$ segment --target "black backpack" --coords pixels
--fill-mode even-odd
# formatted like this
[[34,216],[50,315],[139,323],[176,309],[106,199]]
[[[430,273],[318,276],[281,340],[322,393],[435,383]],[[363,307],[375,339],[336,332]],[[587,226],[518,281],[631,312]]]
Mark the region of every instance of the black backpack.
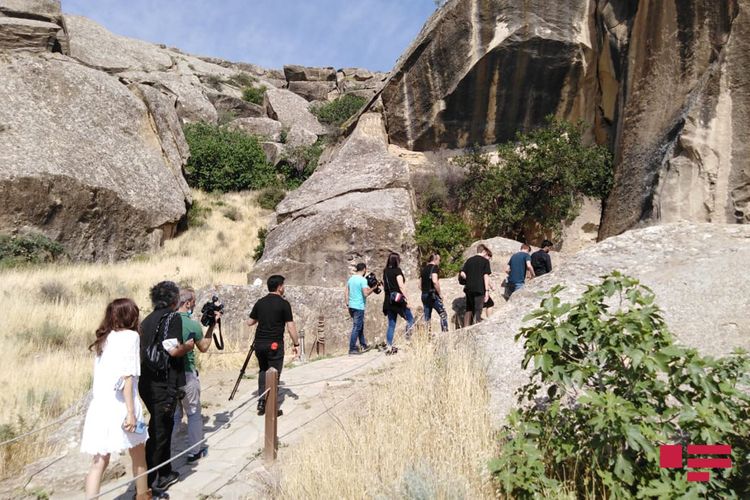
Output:
[[172,312],[163,316],[160,320],[155,333],[153,337],[152,342],[145,350],[144,362],[149,370],[161,377],[166,378],[168,373],[170,360],[170,355],[164,348],[162,343],[167,337],[171,320],[176,316],[177,312]]

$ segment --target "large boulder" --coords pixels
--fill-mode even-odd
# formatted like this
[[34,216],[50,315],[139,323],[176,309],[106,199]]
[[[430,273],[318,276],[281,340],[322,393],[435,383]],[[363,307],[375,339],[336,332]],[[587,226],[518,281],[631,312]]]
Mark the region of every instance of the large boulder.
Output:
[[268,233],[263,256],[248,275],[249,283],[258,278],[265,279],[272,274],[281,274],[296,283],[332,287],[343,286],[355,263],[363,261],[374,267],[383,266],[390,251],[399,252],[402,256],[402,268],[409,271],[416,270],[417,263],[414,245],[414,225],[410,193],[402,187],[368,192],[352,192],[311,205],[288,216]]
[[293,81],[288,84],[288,89],[309,101],[323,101],[327,99],[329,94],[336,89],[336,83],[329,81]]
[[281,123],[269,118],[239,118],[229,123],[228,128],[241,131],[251,135],[261,136],[272,141],[279,141],[282,130]]
[[323,68],[319,67],[307,67],[296,65],[285,65],[283,71],[287,82],[302,81],[336,81],[336,70],[332,67],[327,67]]
[[294,125],[317,135],[325,133],[325,129],[313,114],[309,111],[309,104],[305,99],[290,91],[285,89],[270,88],[264,93],[264,101],[268,116],[273,119],[281,122],[283,126],[291,129]]
[[0,51],[51,52],[59,52],[67,54],[69,50],[68,40],[62,15],[59,0],[0,0]]
[[552,273],[528,282],[526,288],[518,292],[490,319],[467,331],[486,354],[493,398],[493,415],[501,420],[515,403],[514,391],[528,381],[528,375],[521,368],[523,353],[522,343],[512,340],[523,324],[523,317],[539,306],[540,299],[537,294],[556,285],[563,285],[567,288],[559,295],[566,301],[575,301],[589,284],[597,283],[602,276],[616,269],[636,278],[653,290],[670,329],[682,344],[696,348],[704,354],[726,355],[736,348],[750,349],[750,324],[747,320],[747,312],[750,308],[750,286],[744,274],[730,271],[744,268],[750,256],[750,226],[674,223],[626,232],[566,258],[563,265],[558,265]]
[[283,218],[306,207],[352,192],[365,192],[391,188],[409,188],[409,172],[407,164],[389,153],[386,134],[381,115],[374,113],[366,113],[360,120],[354,132],[350,135],[333,160],[319,167],[301,188],[291,192],[277,207],[277,213]]
[[187,154],[179,123],[159,115],[158,109],[168,109],[170,105],[144,87],[137,90],[146,94],[148,105],[126,86],[107,74],[81,65],[62,55],[45,54],[37,56],[3,56],[0,64],[0,151],[0,231],[38,231],[61,242],[72,256],[83,259],[112,260],[157,248],[164,239],[172,236],[185,213],[189,195],[181,170],[182,160]]

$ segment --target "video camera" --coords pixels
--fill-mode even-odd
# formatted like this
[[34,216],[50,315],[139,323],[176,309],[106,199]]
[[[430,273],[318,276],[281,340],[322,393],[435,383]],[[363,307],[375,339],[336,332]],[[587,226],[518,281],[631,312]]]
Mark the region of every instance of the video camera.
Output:
[[202,307],[201,311],[202,315],[201,320],[201,324],[208,327],[212,326],[216,324],[216,313],[223,313],[224,308],[224,304],[220,302],[218,296],[214,295],[211,300],[205,303]]
[[380,294],[382,290],[381,291],[382,282],[378,280],[374,273],[375,272],[371,272],[365,276],[367,282],[368,288],[371,288],[375,294]]

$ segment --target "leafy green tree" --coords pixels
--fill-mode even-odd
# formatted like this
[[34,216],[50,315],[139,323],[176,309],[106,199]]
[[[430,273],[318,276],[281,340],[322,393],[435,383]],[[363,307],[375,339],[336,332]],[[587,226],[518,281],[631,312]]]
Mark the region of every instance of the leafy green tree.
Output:
[[206,191],[218,191],[223,192],[262,188],[278,182],[274,168],[267,162],[265,154],[257,138],[238,131],[232,131],[227,128],[203,123],[186,124],[184,132],[190,149],[190,158],[186,167],[187,181],[190,186],[200,188]]
[[441,256],[441,274],[447,276],[457,273],[461,268],[463,261],[462,256],[471,236],[469,226],[457,215],[434,209],[423,214],[418,221],[416,228],[415,239],[421,257],[424,261],[431,252],[438,252]]
[[[533,498],[552,491],[564,491],[577,498],[750,498],[750,394],[750,359],[742,352],[718,359],[699,355],[696,350],[675,345],[652,292],[637,281],[615,272],[589,288],[576,303],[563,303],[558,295],[563,287],[553,287],[538,309],[524,319],[536,321],[515,336],[525,342],[524,369],[533,363],[531,382],[519,391],[519,409],[510,414],[500,457],[491,464],[501,493],[515,498]],[[712,471],[708,483],[687,483],[685,471],[659,468],[659,444],[727,444],[732,446],[733,468]]]
[[33,233],[25,235],[12,235],[0,234],[0,268],[13,267],[26,264],[37,264],[53,262],[65,256],[65,250],[61,244],[41,234]]
[[466,170],[466,177],[460,196],[463,206],[471,214],[473,223],[481,234],[494,234],[524,241],[531,228],[540,226],[548,232],[559,234],[563,222],[576,216],[584,196],[602,199],[609,193],[612,181],[612,158],[604,146],[587,146],[583,144],[583,124],[574,125],[548,116],[546,126],[527,133],[519,133],[516,140],[498,146],[500,164],[493,164],[487,156],[475,151],[456,162]]

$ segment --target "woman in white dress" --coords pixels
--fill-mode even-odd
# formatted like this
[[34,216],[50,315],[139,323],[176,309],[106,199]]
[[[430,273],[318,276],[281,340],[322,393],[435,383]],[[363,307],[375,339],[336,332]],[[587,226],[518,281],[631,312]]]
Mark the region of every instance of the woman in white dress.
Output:
[[140,338],[138,333],[139,319],[139,309],[131,299],[121,298],[113,301],[107,307],[104,318],[96,333],[96,341],[88,348],[96,353],[93,383],[93,397],[86,416],[81,443],[81,451],[93,455],[93,461],[85,483],[86,499],[99,494],[102,477],[112,455],[128,449],[132,460],[134,476],[143,475],[136,480],[136,500],[146,500],[151,498],[146,475],[145,443],[148,438],[141,402],[138,393],[138,378],[140,374]]

